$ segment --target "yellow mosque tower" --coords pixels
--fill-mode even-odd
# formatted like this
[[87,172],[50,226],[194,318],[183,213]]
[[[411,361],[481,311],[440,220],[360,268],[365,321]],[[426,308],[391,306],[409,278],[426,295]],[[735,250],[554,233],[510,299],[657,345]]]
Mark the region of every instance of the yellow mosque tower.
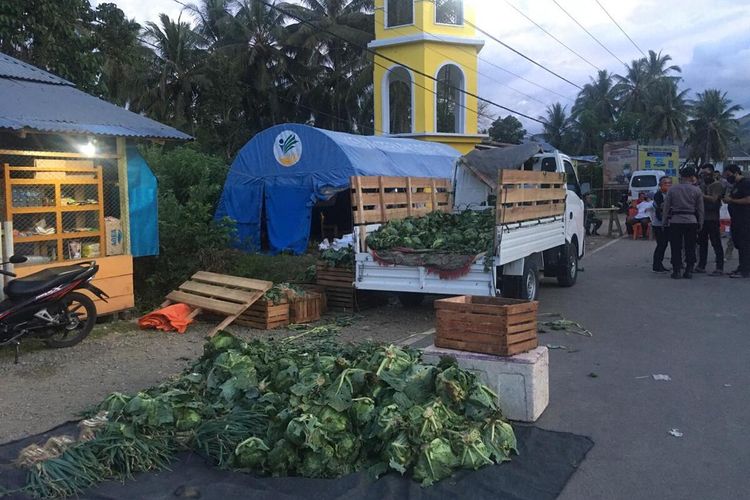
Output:
[[375,127],[377,134],[418,139],[443,143],[452,146],[464,154],[472,150],[485,136],[478,134],[477,99],[456,89],[462,89],[477,96],[477,76],[478,54],[485,42],[475,36],[473,0],[375,0],[375,39],[368,46],[376,52],[374,74]]

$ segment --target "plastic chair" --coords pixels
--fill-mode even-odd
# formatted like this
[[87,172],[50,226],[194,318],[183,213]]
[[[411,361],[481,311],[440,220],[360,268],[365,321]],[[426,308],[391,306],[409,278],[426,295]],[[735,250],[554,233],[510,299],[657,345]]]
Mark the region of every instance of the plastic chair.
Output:
[[[636,240],[643,237],[643,224],[640,222],[638,222],[633,225],[633,239]],[[651,233],[650,229],[651,225],[649,221],[646,226],[646,237],[650,239]]]

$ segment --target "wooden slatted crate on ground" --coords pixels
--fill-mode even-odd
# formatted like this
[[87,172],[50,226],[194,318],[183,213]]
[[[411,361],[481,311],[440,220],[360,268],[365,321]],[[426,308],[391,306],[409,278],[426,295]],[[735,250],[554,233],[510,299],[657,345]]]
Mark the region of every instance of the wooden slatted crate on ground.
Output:
[[355,279],[354,268],[334,267],[329,265],[323,261],[318,261],[316,265],[316,283],[323,286],[344,287],[351,287]]
[[209,332],[209,336],[212,336],[233,322],[253,304],[261,298],[272,286],[272,282],[199,271],[174,291],[170,292],[162,306],[165,307],[173,303],[184,303],[194,308],[190,316],[191,319],[204,312],[227,316],[219,325]]
[[504,356],[510,356],[528,351],[537,347],[537,313],[538,303],[504,298],[469,296],[459,296],[435,301],[437,320],[435,343],[437,347]]
[[285,327],[289,325],[290,321],[290,303],[285,299],[278,304],[272,302],[265,299],[261,299],[256,302],[237,318],[236,323],[256,329],[267,330]]
[[355,297],[356,291],[352,286],[344,287],[326,286],[325,291],[328,308],[332,310],[354,311],[356,303]]
[[295,324],[309,323],[319,320],[324,310],[326,301],[324,293],[320,293],[306,290],[304,295],[298,296],[290,299],[289,309],[290,323]]

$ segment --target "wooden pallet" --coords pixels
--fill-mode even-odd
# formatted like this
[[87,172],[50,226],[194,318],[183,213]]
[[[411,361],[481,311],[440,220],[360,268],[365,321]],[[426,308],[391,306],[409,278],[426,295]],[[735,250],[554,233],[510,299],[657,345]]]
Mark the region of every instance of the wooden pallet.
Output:
[[367,224],[379,224],[408,217],[420,217],[434,211],[451,211],[451,183],[449,179],[405,177],[364,176],[352,176],[351,180],[353,217],[354,225],[359,227],[360,251],[366,251]]
[[564,215],[566,194],[565,173],[511,170],[499,170],[498,191],[496,216],[498,225],[521,222],[546,217]]
[[265,299],[261,299],[253,304],[236,319],[236,323],[240,325],[262,330],[267,330],[285,327],[290,324],[290,305],[288,301],[284,300],[277,305],[272,302]]
[[323,286],[346,287],[351,287],[355,279],[354,268],[345,268],[333,267],[322,261],[318,261],[316,265],[316,284]]
[[459,296],[435,301],[437,321],[435,343],[437,347],[504,356],[510,356],[531,350],[537,347],[537,313],[538,303],[491,297]]
[[272,282],[199,271],[174,291],[170,292],[162,306],[165,307],[173,303],[184,303],[194,308],[190,316],[191,319],[204,312],[227,316],[222,322],[209,332],[209,337],[213,336],[233,322],[245,311],[258,300],[273,286]]

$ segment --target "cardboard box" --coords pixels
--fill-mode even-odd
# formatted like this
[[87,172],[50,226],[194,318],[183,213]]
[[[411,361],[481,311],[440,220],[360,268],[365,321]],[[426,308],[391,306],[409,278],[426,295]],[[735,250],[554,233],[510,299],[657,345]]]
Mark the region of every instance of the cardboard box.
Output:
[[112,217],[107,217],[105,220],[105,229],[106,251],[106,256],[118,255],[122,255],[124,250],[123,239],[122,225],[119,219]]

